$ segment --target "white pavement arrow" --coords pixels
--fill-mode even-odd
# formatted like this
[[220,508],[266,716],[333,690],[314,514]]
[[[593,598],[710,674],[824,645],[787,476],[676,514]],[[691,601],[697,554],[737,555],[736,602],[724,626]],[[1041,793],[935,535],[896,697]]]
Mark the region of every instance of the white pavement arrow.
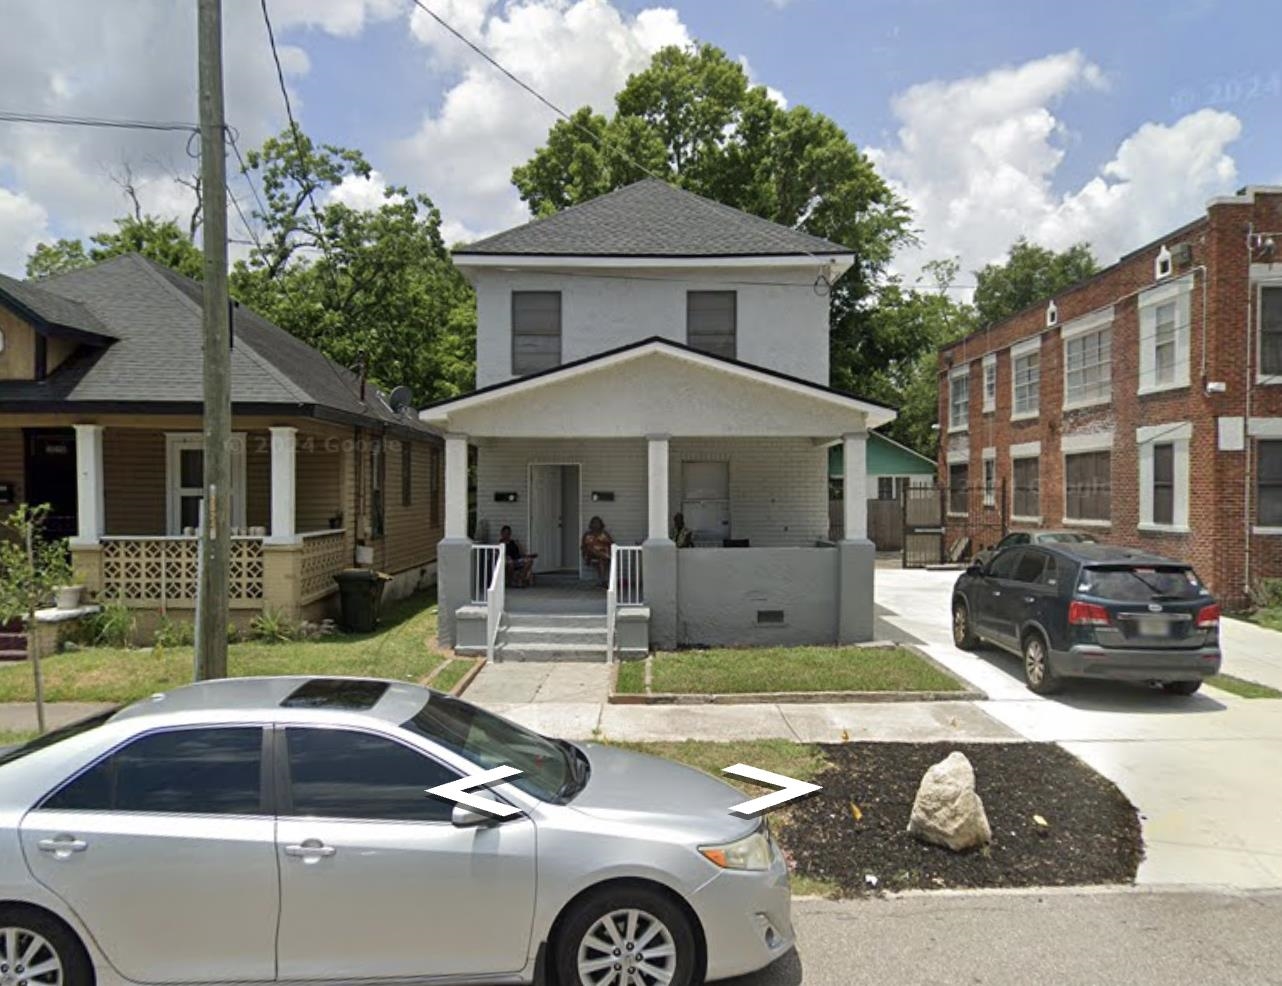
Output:
[[455,803],[471,810],[504,818],[508,818],[521,813],[519,808],[484,796],[468,793],[475,789],[485,787],[522,773],[520,769],[507,765],[502,765],[492,769],[426,790],[427,795],[434,795]]
[[754,817],[800,798],[821,790],[821,786],[745,764],[736,764],[723,769],[723,773],[736,777],[779,788],[776,792],[734,805],[728,812],[745,817]]

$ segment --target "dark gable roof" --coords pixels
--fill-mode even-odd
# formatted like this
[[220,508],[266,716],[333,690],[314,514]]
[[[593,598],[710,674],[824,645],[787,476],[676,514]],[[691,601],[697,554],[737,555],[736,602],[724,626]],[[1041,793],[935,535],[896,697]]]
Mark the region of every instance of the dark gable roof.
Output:
[[455,256],[494,255],[637,257],[699,258],[711,257],[792,256],[851,254],[850,248],[754,216],[655,179],[645,179],[560,212],[455,249]]
[[21,281],[0,274],[0,295],[6,298],[40,329],[64,329],[98,338],[94,341],[105,341],[112,336],[85,305],[50,292],[35,283]]
[[[88,312],[117,342],[98,350],[81,349],[43,381],[7,381],[0,383],[0,400],[42,405],[137,405],[137,411],[200,406],[202,385],[202,285],[134,253],[39,281],[39,292]],[[232,402],[240,413],[251,407],[267,412],[315,413],[333,420],[389,424],[432,433],[411,414],[399,415],[391,411],[376,388],[366,385],[366,402],[361,402],[358,376],[242,305],[233,306],[233,345],[231,353]]]

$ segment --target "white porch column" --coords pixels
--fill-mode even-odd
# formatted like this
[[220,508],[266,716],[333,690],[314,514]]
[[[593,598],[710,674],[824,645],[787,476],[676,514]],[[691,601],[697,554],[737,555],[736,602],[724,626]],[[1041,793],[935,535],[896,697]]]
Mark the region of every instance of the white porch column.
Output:
[[665,539],[669,537],[669,435],[647,435],[648,447],[648,529],[647,538],[652,539]]
[[467,539],[467,523],[468,439],[466,435],[447,434],[445,440],[445,514],[444,539]]
[[270,517],[270,543],[293,543],[296,539],[296,428],[285,426],[270,427],[271,512]]
[[863,540],[867,538],[867,486],[866,431],[843,434],[843,502],[844,524],[843,539],[848,540]]
[[104,532],[105,520],[103,467],[103,426],[95,424],[75,424],[74,428],[76,440],[77,491],[78,531],[72,543],[79,545],[96,545]]

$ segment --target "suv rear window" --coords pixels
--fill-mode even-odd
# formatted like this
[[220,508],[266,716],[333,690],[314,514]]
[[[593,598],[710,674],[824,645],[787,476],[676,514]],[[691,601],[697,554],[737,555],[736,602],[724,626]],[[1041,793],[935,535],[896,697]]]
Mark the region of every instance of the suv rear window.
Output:
[[1147,602],[1161,599],[1176,600],[1191,600],[1207,595],[1207,591],[1191,568],[1178,566],[1116,566],[1084,568],[1077,590],[1083,594],[1119,602]]

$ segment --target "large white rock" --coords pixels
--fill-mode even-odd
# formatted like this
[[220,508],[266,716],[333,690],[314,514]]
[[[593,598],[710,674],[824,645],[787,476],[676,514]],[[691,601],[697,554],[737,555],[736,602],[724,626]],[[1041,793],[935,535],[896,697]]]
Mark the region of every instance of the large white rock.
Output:
[[944,760],[930,767],[924,775],[913,805],[908,828],[909,833],[922,840],[942,845],[956,852],[991,843],[992,834],[982,801],[976,793],[974,769],[966,756],[955,750]]

